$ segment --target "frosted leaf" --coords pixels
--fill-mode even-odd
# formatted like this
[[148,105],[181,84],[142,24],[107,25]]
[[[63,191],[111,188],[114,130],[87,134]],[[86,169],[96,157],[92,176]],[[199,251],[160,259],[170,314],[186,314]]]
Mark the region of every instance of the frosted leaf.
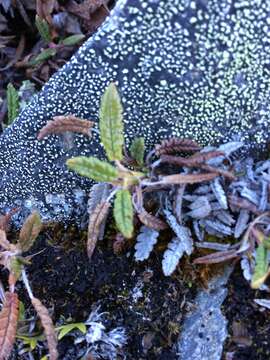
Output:
[[224,144],[218,147],[218,150],[224,152],[226,156],[230,156],[231,154],[239,149],[244,146],[244,143],[242,142],[229,142]]
[[225,235],[231,235],[232,233],[232,229],[228,226],[225,225],[219,221],[205,220],[205,223],[208,227],[213,229],[214,230],[218,233]]
[[175,217],[169,210],[165,209],[164,208],[164,213],[166,217],[168,223],[171,228],[179,239],[183,245],[184,250],[189,256],[192,252],[193,248],[193,241],[191,237],[191,233],[189,229],[186,227],[178,223],[176,218]]
[[200,185],[194,192],[195,194],[202,195],[206,195],[210,192],[209,185]]
[[216,197],[216,198],[223,209],[227,209],[228,207],[227,198],[224,190],[221,184],[219,179],[217,177],[211,184],[211,188],[213,192]]
[[109,185],[101,182],[101,183],[94,184],[91,188],[89,195],[89,198],[87,206],[88,212],[88,213],[92,213],[99,203],[100,204],[103,200],[107,199],[106,198],[109,194]]
[[153,248],[157,241],[158,235],[159,237],[159,232],[155,230],[149,228],[145,226],[141,226],[140,233],[137,237],[137,242],[135,246],[135,257],[136,261],[142,261],[148,258]]
[[192,203],[189,206],[191,210],[191,211],[187,213],[188,216],[199,219],[207,217],[211,212],[212,209],[207,197],[205,196],[200,196]]
[[[253,269],[251,268],[251,264],[249,259],[247,258],[249,257],[244,256],[241,260],[241,262],[240,263],[244,278],[248,281],[251,281],[253,273]],[[253,262],[253,266],[255,266],[254,260]]]
[[228,211],[222,210],[218,211],[217,211],[215,215],[216,215],[217,219],[219,220],[226,225],[230,225],[230,226],[236,223],[235,222],[235,221],[231,214]]
[[205,234],[204,230],[200,225],[198,221],[193,221],[193,226],[194,232],[196,236],[199,241],[203,241],[204,240],[204,236]]
[[235,238],[239,238],[246,229],[248,225],[249,217],[249,211],[244,209],[241,209],[235,226],[234,232],[234,236]]
[[241,196],[245,198],[256,205],[259,205],[259,202],[258,195],[255,191],[251,190],[246,187],[244,187],[241,191]]
[[270,310],[270,300],[268,299],[254,299],[254,302],[261,306],[266,308]]
[[165,276],[169,276],[173,273],[177,266],[185,251],[185,247],[183,242],[178,238],[173,238],[173,240],[168,244],[168,248],[164,253],[162,262],[162,266],[163,272]]
[[265,211],[267,206],[268,198],[268,184],[267,182],[262,180],[261,182],[262,190],[260,198],[259,206],[259,210],[261,211]]

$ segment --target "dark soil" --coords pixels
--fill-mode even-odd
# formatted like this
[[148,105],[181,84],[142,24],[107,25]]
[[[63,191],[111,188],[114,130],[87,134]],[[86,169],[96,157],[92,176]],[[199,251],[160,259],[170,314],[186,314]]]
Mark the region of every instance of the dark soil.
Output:
[[[133,251],[118,256],[113,253],[111,240],[100,243],[94,254],[93,259],[89,262],[84,248],[85,234],[80,234],[75,228],[58,232],[53,230],[40,237],[31,253],[36,253],[43,249],[45,250],[34,257],[31,264],[28,268],[28,272],[35,296],[39,298],[49,309],[53,309],[53,316],[56,323],[60,318],[70,319],[74,322],[85,321],[91,311],[91,307],[95,304],[99,304],[102,311],[108,311],[110,319],[108,327],[124,326],[128,334],[128,343],[124,351],[127,359],[157,359],[168,360],[177,358],[175,350],[173,346],[178,336],[182,317],[189,306],[189,301],[193,298],[195,293],[189,276],[183,282],[183,275],[179,271],[174,277],[164,277],[161,270],[161,260],[157,254],[153,255],[150,260],[142,264],[136,263],[133,258]],[[75,359],[76,349],[73,344],[73,338],[67,336],[59,344],[60,359]],[[23,289],[20,290],[20,298],[24,301],[27,297]],[[141,295],[137,297],[141,290]]]
[[[255,291],[251,289],[249,284],[243,277],[239,266],[232,275],[228,286],[229,292],[228,296],[224,304],[224,314],[229,322],[229,332],[231,336],[227,341],[225,348],[224,355],[224,360],[263,360],[270,359],[270,311],[258,305],[254,302],[254,298],[269,298],[269,295],[265,292]],[[241,334],[236,334],[235,326],[236,322],[241,329]]]

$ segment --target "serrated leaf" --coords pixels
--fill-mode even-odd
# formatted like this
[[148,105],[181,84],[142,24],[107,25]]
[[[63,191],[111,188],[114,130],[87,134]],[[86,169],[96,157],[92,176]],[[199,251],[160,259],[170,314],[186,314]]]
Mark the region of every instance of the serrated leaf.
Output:
[[89,219],[88,232],[87,246],[87,250],[88,258],[91,259],[93,253],[99,236],[102,225],[105,221],[110,207],[110,202],[103,201],[97,205],[95,209],[91,212]]
[[77,329],[83,333],[84,334],[86,333],[87,329],[85,324],[83,323],[70,323],[72,324],[68,324],[60,326],[55,330],[57,330],[59,331],[58,338],[58,340],[60,340],[69,333],[74,330]]
[[27,217],[20,232],[19,239],[19,245],[22,251],[25,252],[29,250],[31,248],[39,234],[42,228],[42,224],[40,216],[38,212],[36,211],[35,211]]
[[111,83],[107,88],[104,93],[101,100],[101,104],[99,114],[100,120],[99,124],[101,140],[104,146],[108,159],[112,161],[115,160],[122,160],[123,156],[122,152],[124,143],[124,135],[123,133],[124,129],[122,115],[122,110],[123,112],[121,101],[116,87],[114,83]]
[[28,63],[31,65],[37,65],[54,56],[56,53],[57,52],[55,48],[49,48],[44,50],[32,60]]
[[117,179],[119,174],[117,169],[107,162],[98,159],[93,157],[86,157],[80,156],[82,157],[75,157],[67,160],[66,164],[70,169],[75,171],[79,174],[94,180],[98,182],[112,182]]
[[15,340],[17,327],[19,312],[19,302],[17,294],[8,292],[5,295],[5,300],[2,309],[0,313],[0,359],[3,360],[8,359],[11,353]]
[[37,26],[38,31],[42,38],[46,43],[48,43],[52,41],[50,31],[49,24],[43,19],[38,16],[36,16],[35,22],[36,28]]
[[72,35],[68,37],[65,38],[62,42],[63,45],[68,46],[72,46],[77,44],[85,38],[86,37],[82,34],[75,34],[77,35]]
[[268,258],[268,251],[265,247],[263,243],[262,243],[257,247],[256,252],[256,262],[254,272],[252,277],[251,286],[254,289],[258,289],[263,284],[267,277],[269,273]]
[[69,115],[65,116],[57,116],[53,117],[53,120],[49,120],[45,126],[40,129],[37,139],[40,140],[47,136],[51,134],[62,134],[66,132],[72,132],[82,134],[91,137],[91,130],[94,124],[94,122],[83,119],[78,118],[73,115]]
[[115,221],[118,228],[123,235],[123,236],[127,238],[131,238],[133,234],[133,215],[134,217],[133,211],[132,200],[131,195],[128,190],[120,190],[116,193],[116,197],[114,203],[114,210],[113,212]]
[[185,247],[183,242],[179,239],[178,238],[174,238],[168,245],[168,247],[164,254],[162,262],[162,266],[163,272],[165,276],[170,276],[175,270],[177,266],[185,251]]
[[155,244],[157,243],[157,239],[159,235],[159,232],[149,228],[146,226],[142,226],[140,230],[140,233],[137,237],[137,242],[135,246],[135,257],[136,261],[142,261],[148,258]]
[[186,227],[178,223],[177,219],[176,218],[168,209],[164,209],[164,213],[166,217],[167,221],[169,225],[176,235],[181,243],[185,252],[189,255],[192,253],[193,249],[193,239],[192,239],[190,230]]
[[133,159],[136,160],[137,164],[141,166],[145,165],[144,164],[145,142],[143,136],[138,138],[135,138],[132,143],[130,148],[130,152]]
[[10,83],[9,83],[7,87],[7,97],[8,115],[8,124],[11,124],[18,115],[19,111],[19,98],[18,93],[14,86]]
[[41,321],[42,327],[43,325],[45,335],[47,340],[50,357],[50,360],[57,360],[58,356],[57,345],[57,338],[55,332],[54,326],[47,309],[40,301],[39,299],[33,297],[31,300],[32,304],[36,311]]

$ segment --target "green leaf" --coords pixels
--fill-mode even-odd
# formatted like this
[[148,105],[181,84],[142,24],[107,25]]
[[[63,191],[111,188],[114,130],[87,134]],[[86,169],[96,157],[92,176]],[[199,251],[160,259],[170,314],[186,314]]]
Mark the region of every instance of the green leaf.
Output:
[[19,245],[23,253],[27,251],[31,248],[39,234],[42,228],[42,224],[40,216],[38,212],[34,211],[33,213],[28,216],[23,225],[20,232],[19,239]]
[[10,269],[16,280],[16,281],[20,278],[22,270],[22,266],[23,267],[22,263],[16,256],[12,256],[10,263]]
[[256,252],[256,263],[254,272],[251,283],[251,287],[254,289],[258,289],[263,284],[267,277],[269,273],[268,262],[268,251],[265,247],[263,243],[262,243],[257,247]]
[[7,87],[7,97],[8,115],[8,124],[11,124],[16,117],[18,116],[19,110],[19,98],[18,93],[14,86],[10,83],[9,83]]
[[86,37],[82,34],[78,34],[76,35],[72,35],[68,37],[65,38],[62,42],[62,44],[66,46],[70,46],[75,45],[84,39]]
[[99,124],[101,140],[104,146],[108,159],[112,161],[115,160],[122,160],[123,156],[122,150],[124,143],[124,137],[123,133],[124,129],[122,115],[122,111],[123,111],[120,98],[116,87],[114,83],[111,83],[107,88],[104,93],[101,100],[101,104],[99,114],[100,120]]
[[116,197],[114,203],[114,211],[113,211],[116,224],[118,228],[123,235],[123,236],[127,238],[131,238],[133,234],[133,211],[132,200],[130,192],[127,190],[121,190],[116,193]]
[[70,169],[75,171],[79,174],[86,177],[90,178],[98,182],[111,182],[117,179],[119,174],[117,169],[110,164],[106,162],[93,157],[85,157],[75,157],[67,160],[66,164]]
[[51,42],[52,40],[50,32],[49,24],[43,19],[38,16],[36,16],[35,23],[38,30],[43,40],[47,43]]
[[19,321],[21,321],[25,320],[25,307],[23,303],[24,302],[19,301]]
[[55,48],[49,48],[44,50],[32,60],[28,63],[31,65],[37,65],[54,56],[56,53],[57,52]]
[[70,323],[72,324],[68,324],[57,327],[56,330],[59,331],[58,338],[58,340],[60,340],[66,335],[72,331],[76,329],[77,329],[83,333],[84,334],[86,333],[87,329],[85,324],[83,323]]
[[143,136],[138,138],[135,138],[132,143],[130,148],[130,152],[133,159],[135,159],[138,164],[138,165],[143,166],[144,164],[144,160],[145,144]]

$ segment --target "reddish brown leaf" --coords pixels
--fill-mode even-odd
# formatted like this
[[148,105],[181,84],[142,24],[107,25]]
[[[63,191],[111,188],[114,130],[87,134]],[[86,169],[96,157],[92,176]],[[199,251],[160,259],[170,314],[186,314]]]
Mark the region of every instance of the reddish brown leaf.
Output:
[[38,140],[42,139],[48,135],[53,134],[60,134],[68,131],[83,134],[89,136],[91,136],[91,128],[93,127],[94,123],[94,122],[78,118],[73,115],[70,115],[66,116],[55,116],[52,120],[48,121],[46,125],[41,129],[38,135]]
[[16,335],[17,325],[19,313],[19,302],[17,294],[8,292],[5,295],[5,300],[2,309],[0,313],[0,360],[7,360],[9,357],[13,347],[15,341]]
[[162,161],[177,165],[183,166],[192,167],[200,165],[213,158],[223,155],[223,152],[219,151],[209,151],[211,152],[193,154],[193,156],[186,158],[180,156],[162,155],[161,158]]
[[44,330],[48,345],[50,357],[50,360],[55,360],[58,358],[57,343],[57,339],[53,323],[48,311],[46,307],[41,303],[39,299],[35,298],[32,298],[31,301],[37,313],[40,318]]
[[214,253],[195,259],[193,263],[196,264],[211,264],[223,262],[238,257],[236,250],[230,250],[226,251],[222,251]]
[[15,208],[8,212],[7,214],[3,215],[0,216],[0,229],[5,230],[3,231],[8,231],[9,229],[10,222],[12,217],[18,210],[18,208]]
[[158,231],[161,230],[168,228],[168,226],[165,222],[158,218],[154,216],[149,213],[144,209],[137,215],[142,223],[148,227]]
[[42,224],[40,216],[38,212],[34,211],[33,213],[28,216],[23,225],[20,232],[19,239],[19,245],[21,249],[23,252],[27,251],[31,248],[40,232],[42,228]]
[[252,203],[246,199],[241,198],[235,195],[229,195],[228,197],[229,203],[231,207],[244,209],[250,211],[255,214],[258,215],[262,214],[262,212]]
[[190,139],[189,139],[170,138],[172,139],[167,140],[163,140],[160,145],[156,145],[155,150],[155,154],[158,156],[165,154],[172,154],[180,152],[195,152],[200,150],[201,148],[199,144],[198,144],[194,141]]
[[6,233],[4,230],[0,229],[0,249],[3,248],[1,249],[7,250],[11,250],[11,246],[12,244],[7,240]]
[[108,211],[110,207],[110,203],[105,201],[104,201],[99,204],[96,207],[92,214],[90,214],[88,229],[87,253],[90,260],[91,258],[93,253],[97,242],[101,226],[108,213]]
[[57,5],[57,1],[55,0],[37,0],[36,3],[36,9],[37,15],[41,18],[45,20],[50,24],[52,23],[51,13],[52,13],[54,9]]
[[217,177],[217,174],[211,173],[207,173],[203,174],[177,174],[165,176],[162,178],[161,183],[166,184],[189,184],[200,183],[206,181],[210,181]]

